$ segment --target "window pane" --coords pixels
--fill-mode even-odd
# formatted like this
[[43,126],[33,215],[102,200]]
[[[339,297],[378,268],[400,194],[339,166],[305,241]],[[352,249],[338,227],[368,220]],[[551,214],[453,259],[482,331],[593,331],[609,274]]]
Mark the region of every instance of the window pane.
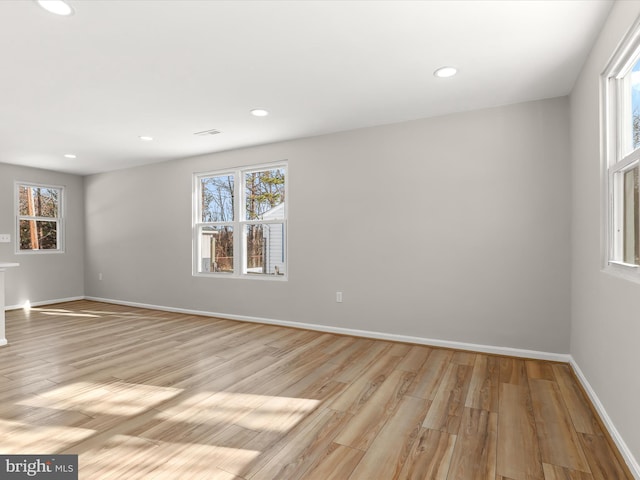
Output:
[[276,168],[273,169],[249,173],[245,174],[245,204],[246,210],[245,214],[247,220],[260,220],[264,219],[268,220],[285,218],[284,206],[285,194],[285,168]]
[[285,252],[285,227],[281,222],[276,224],[269,224],[247,225],[246,230],[247,262],[247,274],[283,275],[286,273]]
[[52,221],[20,220],[20,250],[54,250],[58,249],[58,242],[57,221]]
[[200,261],[199,272],[214,272],[233,273],[233,228],[230,226],[221,226],[211,227],[207,226],[202,228],[200,238]]
[[205,177],[201,178],[201,200],[202,222],[229,222],[234,220],[233,211],[234,185],[234,179],[233,175],[223,175],[219,176]]
[[626,263],[640,265],[640,245],[639,204],[639,167],[636,167],[624,173],[624,219],[623,246],[624,256],[623,261]]
[[19,185],[19,208],[21,216],[31,216],[55,218],[58,217],[59,204],[60,200],[60,189],[45,187],[40,187]]
[[631,110],[632,118],[632,142],[634,150],[640,146],[640,60],[633,66],[630,79],[631,93],[631,100],[632,106]]

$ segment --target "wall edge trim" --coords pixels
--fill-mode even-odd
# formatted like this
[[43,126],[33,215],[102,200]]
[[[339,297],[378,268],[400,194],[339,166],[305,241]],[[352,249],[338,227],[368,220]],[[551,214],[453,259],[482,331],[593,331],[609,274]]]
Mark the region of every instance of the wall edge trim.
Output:
[[[571,366],[600,418],[631,472],[637,480],[640,480],[640,465],[623,439],[601,401],[574,358],[571,354],[566,354],[461,342],[394,334],[389,333],[346,328],[265,318],[189,309],[170,307],[90,296],[79,296],[52,300],[35,302],[30,306],[39,306],[81,300],[87,300],[157,310],[233,320],[309,330],[367,338],[462,350],[499,355],[543,360],[567,363]],[[23,309],[22,305],[6,306],[5,310]]]
[[[75,296],[71,297],[56,299],[47,300],[30,303],[30,307],[34,307],[46,305],[82,300],[87,298],[84,296]],[[16,304],[18,305],[5,306],[5,311],[21,309],[24,308],[24,304]]]
[[265,318],[189,309],[162,306],[103,298],[86,295],[85,299],[95,301],[158,310],[220,318],[224,319],[280,326],[367,338],[454,349],[506,356],[544,360],[565,363],[569,363],[570,355],[566,354],[497,346],[461,342],[394,334],[389,333],[330,326]]
[[618,450],[620,454],[623,458],[631,474],[638,480],[640,480],[640,465],[622,437],[606,410],[595,391],[580,368],[577,362],[572,355],[569,355],[570,359],[569,363],[601,420]]

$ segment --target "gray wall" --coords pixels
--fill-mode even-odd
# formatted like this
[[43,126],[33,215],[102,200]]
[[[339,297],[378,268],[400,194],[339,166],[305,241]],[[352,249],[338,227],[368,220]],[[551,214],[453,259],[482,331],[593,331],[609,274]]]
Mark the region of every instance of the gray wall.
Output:
[[[569,347],[570,288],[569,99],[559,98],[238,150],[86,177],[86,292],[89,296],[155,305],[491,345],[566,353]],[[289,282],[236,279],[198,278],[191,277],[192,173],[214,169],[282,160],[289,159]],[[335,303],[335,291],[343,291],[344,303]]]
[[[79,176],[0,163],[0,233],[11,233],[11,243],[0,243],[0,261],[19,262],[21,267],[8,269],[6,273],[6,306],[23,305],[28,299],[31,303],[84,296],[84,201],[83,178]],[[16,236],[14,202],[14,181],[22,181],[65,186],[65,253],[27,254],[15,254],[15,246]]]
[[587,62],[571,95],[572,173],[573,188],[572,243],[572,313],[571,352],[634,455],[640,459],[640,416],[638,412],[638,400],[640,396],[640,384],[638,380],[640,324],[640,285],[614,277],[601,271],[601,193],[599,109],[599,76],[620,41],[640,13],[640,2],[617,2]]

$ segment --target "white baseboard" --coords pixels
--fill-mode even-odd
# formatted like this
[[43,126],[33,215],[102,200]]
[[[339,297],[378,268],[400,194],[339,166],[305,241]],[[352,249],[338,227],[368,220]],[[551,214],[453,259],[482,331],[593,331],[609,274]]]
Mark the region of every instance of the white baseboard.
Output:
[[629,469],[634,476],[636,480],[640,480],[640,465],[625,442],[612,421],[596,393],[590,384],[574,358],[570,355],[570,364],[596,410],[602,420],[610,435],[624,459]]
[[439,347],[501,355],[569,363],[570,355],[522,349],[460,342],[401,335],[381,332],[362,330],[315,324],[304,323],[264,318],[178,308],[123,301],[87,296],[87,300],[165,311],[248,322],[265,324],[295,328],[367,338],[393,341]]
[[[616,428],[601,402],[574,358],[569,354],[565,354],[487,345],[459,342],[370,331],[344,328],[324,325],[294,322],[265,318],[170,307],[95,297],[86,296],[84,297],[75,297],[32,303],[31,306],[45,305],[85,299],[94,301],[150,309],[248,322],[288,327],[368,338],[463,350],[493,354],[561,362],[570,364],[616,445],[636,480],[640,480],[640,466]],[[23,308],[23,305],[6,307],[6,310]]]
[[[83,300],[87,297],[81,296],[71,297],[58,299],[54,299],[42,301],[34,302],[29,302],[29,306],[33,307],[45,305],[50,305],[54,304],[67,302],[81,300]],[[21,304],[17,305],[5,306],[5,311],[21,309],[25,308],[25,304]]]

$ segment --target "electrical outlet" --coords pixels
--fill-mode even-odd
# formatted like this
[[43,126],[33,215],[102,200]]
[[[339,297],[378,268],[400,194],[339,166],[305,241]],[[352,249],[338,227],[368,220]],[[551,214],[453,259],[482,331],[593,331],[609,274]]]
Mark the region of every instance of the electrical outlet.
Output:
[[10,243],[11,241],[11,235],[9,234],[0,234],[0,243]]
[[103,280],[103,275],[104,274],[100,273],[98,275],[98,280],[101,281]]
[[342,296],[342,292],[336,292],[336,302],[338,303],[342,303],[343,300]]

